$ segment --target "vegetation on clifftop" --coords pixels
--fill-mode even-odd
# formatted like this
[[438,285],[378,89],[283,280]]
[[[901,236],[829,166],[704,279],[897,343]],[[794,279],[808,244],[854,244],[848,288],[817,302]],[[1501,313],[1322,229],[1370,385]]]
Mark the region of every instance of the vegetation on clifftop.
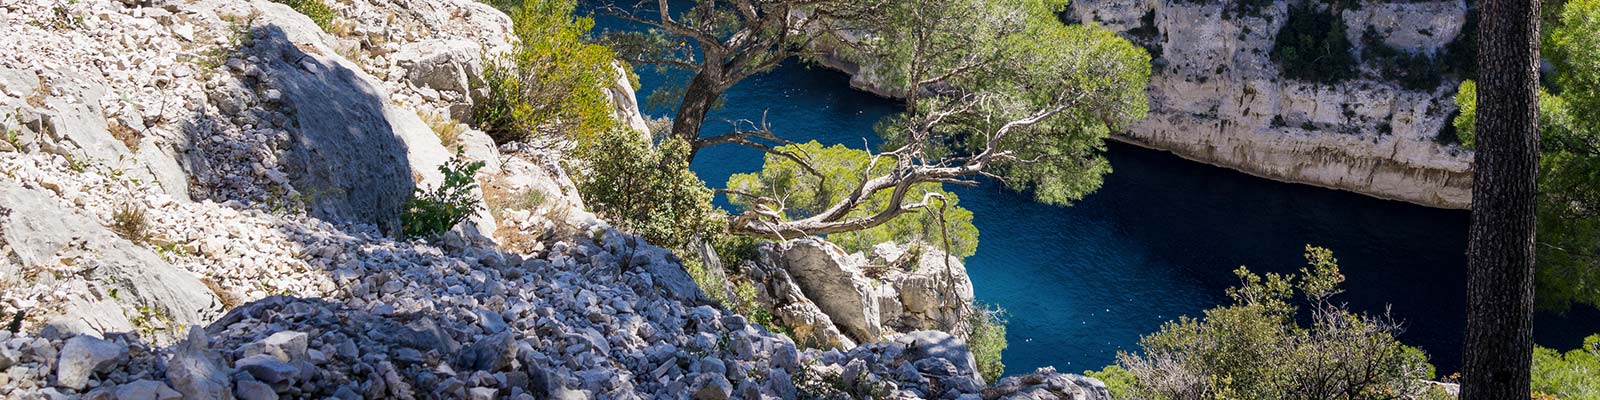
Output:
[[474,109],[475,127],[488,133],[498,144],[536,137],[541,132],[554,132],[586,142],[587,138],[609,130],[615,122],[606,90],[618,79],[613,53],[608,47],[588,42],[588,35],[594,24],[594,19],[574,16],[575,0],[529,0],[509,11],[516,39],[514,49],[505,54],[487,56],[484,68],[484,89],[487,95]]
[[[1201,319],[1186,317],[1166,323],[1159,332],[1140,339],[1142,353],[1119,353],[1118,364],[1089,374],[1103,379],[1119,399],[1380,399],[1423,398],[1436,395],[1423,380],[1432,379],[1434,371],[1425,354],[1398,341],[1399,325],[1384,316],[1371,316],[1355,313],[1333,300],[1344,280],[1331,250],[1307,246],[1305,256],[1308,264],[1297,277],[1274,274],[1257,275],[1241,267],[1236,271],[1241,284],[1227,291],[1233,304],[1207,310]],[[1310,325],[1301,324],[1302,312],[1310,316]]]

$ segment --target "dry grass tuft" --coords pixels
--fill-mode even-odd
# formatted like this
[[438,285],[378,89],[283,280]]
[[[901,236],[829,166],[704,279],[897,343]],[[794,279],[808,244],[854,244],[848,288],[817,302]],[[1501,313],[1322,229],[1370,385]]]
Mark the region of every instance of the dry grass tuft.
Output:
[[142,135],[141,133],[119,122],[113,121],[108,127],[110,134],[115,138],[120,141],[132,152],[137,152]]
[[122,203],[113,212],[113,221],[110,227],[113,232],[123,238],[136,243],[145,243],[149,238],[149,224],[145,210],[140,206],[130,203]]
[[[530,232],[522,230],[511,224],[506,224],[505,212],[515,210],[533,211],[546,204],[548,200],[546,193],[536,189],[514,190],[504,183],[500,176],[490,177],[481,187],[493,219],[503,224],[495,233],[503,248],[525,254],[531,254],[538,244],[545,236],[545,232],[539,231]],[[566,208],[556,208],[549,211],[559,214],[565,212]],[[560,220],[565,220],[564,216]]]
[[440,140],[443,145],[448,149],[453,149],[460,144],[460,136],[464,131],[461,124],[457,121],[439,113],[428,113],[424,112],[419,114],[423,121],[429,125]]

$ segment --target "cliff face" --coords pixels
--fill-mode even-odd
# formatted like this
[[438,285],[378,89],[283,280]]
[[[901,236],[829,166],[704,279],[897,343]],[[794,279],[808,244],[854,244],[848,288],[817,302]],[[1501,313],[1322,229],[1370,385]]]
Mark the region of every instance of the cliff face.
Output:
[[[1084,0],[1071,2],[1069,17],[1113,30],[1152,51],[1153,74],[1147,90],[1151,113],[1112,136],[1119,141],[1170,152],[1191,160],[1226,167],[1270,179],[1333,188],[1439,208],[1467,209],[1471,203],[1472,151],[1435,140],[1453,117],[1456,81],[1441,78],[1431,89],[1410,89],[1384,78],[1376,63],[1364,60],[1355,79],[1329,84],[1286,79],[1271,56],[1279,31],[1288,21],[1290,1],[1268,1],[1252,12],[1238,12],[1241,1],[1189,0]],[[1387,47],[1401,53],[1427,55],[1436,60],[1443,58],[1448,45],[1457,39],[1467,19],[1467,5],[1459,0],[1385,3],[1369,2],[1347,5],[1338,15],[1355,56],[1364,53],[1364,34],[1370,30]],[[853,88],[888,97],[899,97],[896,91],[877,82],[875,67],[833,57],[821,57],[822,65],[851,74]]]
[[[1289,18],[1289,2],[1279,0],[1263,7],[1258,16],[1228,15],[1232,3],[1173,0],[1088,0],[1072,2],[1070,13],[1078,19],[1114,30],[1150,46],[1156,70],[1148,88],[1151,113],[1116,136],[1120,140],[1272,179],[1329,187],[1441,208],[1470,208],[1472,153],[1457,146],[1439,144],[1434,140],[1454,112],[1454,82],[1445,80],[1430,91],[1406,90],[1396,83],[1364,78],[1334,84],[1319,84],[1285,79],[1271,57],[1275,39]],[[1409,53],[1438,55],[1459,33],[1466,18],[1466,5],[1460,1],[1367,3],[1345,10],[1339,15],[1358,54],[1367,30],[1378,32],[1386,46]],[[1363,77],[1375,76],[1373,65],[1362,65]]]

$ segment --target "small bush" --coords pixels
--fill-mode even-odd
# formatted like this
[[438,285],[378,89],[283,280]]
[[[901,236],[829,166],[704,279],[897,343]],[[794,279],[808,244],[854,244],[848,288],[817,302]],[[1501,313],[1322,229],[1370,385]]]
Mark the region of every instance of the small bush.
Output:
[[667,139],[654,149],[639,133],[616,127],[600,135],[592,145],[580,148],[578,155],[583,164],[572,169],[578,171],[576,185],[579,193],[590,209],[620,229],[632,232],[659,246],[681,249],[695,236],[715,242],[723,230],[722,218],[711,203],[712,193],[690,169],[687,157],[690,146],[681,140]]
[[1270,57],[1280,67],[1284,78],[1311,82],[1336,83],[1356,77],[1356,61],[1351,52],[1352,45],[1346,36],[1346,27],[1342,19],[1327,10],[1320,10],[1312,3],[1291,6],[1287,22],[1278,33]]
[[1372,65],[1383,79],[1399,83],[1402,88],[1419,91],[1431,91],[1444,83],[1448,67],[1445,60],[1440,60],[1426,54],[1415,54],[1391,47],[1386,43],[1375,29],[1369,27],[1363,34],[1363,60]]
[[321,0],[273,0],[274,1],[286,5],[309,18],[320,28],[326,32],[335,32],[335,28],[334,23],[339,14]]
[[1097,379],[1104,383],[1109,392],[1112,400],[1124,400],[1133,398],[1132,392],[1135,378],[1128,370],[1117,365],[1110,365],[1099,371],[1085,371],[1084,375]]
[[123,203],[113,210],[111,230],[119,236],[127,240],[137,243],[142,243],[149,239],[149,224],[145,209],[132,203]]
[[985,380],[992,383],[998,380],[1004,373],[1005,367],[1002,361],[1002,353],[1008,346],[1006,335],[1006,321],[1004,317],[1004,311],[998,307],[992,308],[974,305],[975,312],[970,315],[971,332],[967,340],[970,349],[977,363],[978,370]]
[[542,129],[550,129],[581,140],[603,132],[616,123],[606,90],[615,81],[614,54],[608,47],[585,42],[594,24],[593,19],[573,17],[575,2],[571,0],[528,0],[509,12],[517,41],[514,50],[502,55],[489,56],[485,62],[484,83],[488,97],[474,109],[474,117],[479,127],[500,143],[519,141],[534,136]]
[[478,188],[475,173],[485,165],[480,161],[468,161],[459,149],[455,156],[438,168],[444,176],[444,181],[431,191],[418,187],[414,192],[411,200],[407,201],[401,214],[402,230],[405,236],[413,238],[434,236],[449,230],[455,225],[467,219],[479,209],[479,199],[475,193]]
[[1581,348],[1569,351],[1564,354],[1556,350],[1542,347],[1536,347],[1533,360],[1532,388],[1536,393],[1561,399],[1600,399],[1600,333],[1586,338]]
[[[1256,275],[1241,267],[1237,272],[1242,284],[1227,291],[1234,304],[1207,310],[1203,319],[1183,318],[1165,324],[1159,332],[1141,339],[1142,355],[1119,353],[1118,364],[1128,375],[1112,370],[1102,371],[1122,383],[1132,382],[1125,391],[1130,398],[1161,399],[1239,398],[1248,399],[1379,399],[1418,398],[1431,392],[1421,380],[1432,379],[1433,370],[1424,353],[1399,343],[1395,336],[1400,328],[1389,319],[1355,314],[1330,300],[1344,279],[1330,250],[1308,246],[1306,256],[1309,265],[1301,270],[1300,278],[1274,274]],[[1301,308],[1291,301],[1298,291],[1309,306],[1309,327],[1297,322]]]

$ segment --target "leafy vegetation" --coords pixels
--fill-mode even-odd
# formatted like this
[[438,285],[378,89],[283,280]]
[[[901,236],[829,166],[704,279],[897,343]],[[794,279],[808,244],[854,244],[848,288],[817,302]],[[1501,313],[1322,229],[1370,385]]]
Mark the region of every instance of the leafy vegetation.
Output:
[[320,28],[326,32],[334,32],[334,28],[335,22],[338,17],[338,13],[321,0],[274,0],[273,1],[286,5],[309,18]]
[[[1104,378],[1122,398],[1157,399],[1213,399],[1232,398],[1255,399],[1383,399],[1416,398],[1429,394],[1430,388],[1419,380],[1432,378],[1433,371],[1424,353],[1397,342],[1398,325],[1384,317],[1374,317],[1349,312],[1344,305],[1332,301],[1344,279],[1330,250],[1306,246],[1307,267],[1301,269],[1299,277],[1274,274],[1256,275],[1241,267],[1236,272],[1242,284],[1227,291],[1234,303],[1205,311],[1204,319],[1184,318],[1166,323],[1159,332],[1141,339],[1142,355],[1120,352],[1117,366],[1093,373]],[[1303,299],[1312,324],[1305,326],[1296,317],[1303,309],[1293,301],[1297,294]]]
[[1003,352],[1008,346],[1006,338],[1006,322],[1003,309],[974,305],[975,312],[971,313],[969,322],[971,329],[967,342],[972,353],[977,363],[977,369],[987,382],[996,382],[1005,373],[1005,368],[1002,358]]
[[688,143],[674,139],[664,140],[655,148],[637,132],[621,128],[604,131],[591,146],[580,149],[579,156],[583,164],[577,168],[576,186],[585,203],[591,210],[620,228],[640,235],[653,244],[671,248],[682,248],[696,236],[713,241],[722,231],[722,220],[711,202],[713,194],[688,168]]
[[1383,79],[1397,82],[1405,89],[1421,91],[1431,91],[1439,87],[1444,81],[1449,71],[1444,59],[1423,53],[1414,53],[1394,48],[1386,43],[1375,29],[1369,27],[1362,35],[1363,59],[1377,69]]
[[[897,162],[892,156],[875,157],[867,151],[851,149],[842,145],[824,146],[815,141],[806,143],[782,146],[767,155],[761,172],[732,175],[726,185],[728,192],[738,192],[729,199],[738,209],[753,213],[774,214],[785,220],[802,219],[820,214],[861,185],[863,177],[887,174]],[[927,206],[877,226],[860,230],[830,234],[827,239],[851,252],[866,251],[876,244],[891,241],[905,243],[918,242],[936,246],[949,242],[949,253],[961,257],[971,256],[976,252],[978,231],[972,224],[972,213],[959,205],[959,197],[943,189],[939,183],[922,183],[910,187],[904,195],[916,198],[937,198]],[[869,203],[853,209],[846,218],[862,218],[880,212],[890,205],[891,192],[880,192],[870,198]],[[805,160],[804,164],[789,157]]]
[[430,190],[419,187],[415,189],[411,199],[406,202],[401,215],[402,231],[405,236],[414,238],[434,236],[447,231],[457,224],[467,219],[479,210],[478,185],[475,174],[485,165],[480,161],[468,161],[462,152],[458,149],[457,154],[437,169],[445,176],[440,185]]
[[[1600,177],[1600,85],[1600,40],[1592,33],[1600,29],[1600,0],[1571,0],[1561,14],[1561,24],[1554,28],[1545,47],[1558,69],[1552,82],[1558,87],[1542,90],[1540,96],[1540,158],[1537,233],[1537,298],[1541,308],[1562,312],[1574,302],[1600,306],[1600,187],[1594,184]],[[1452,122],[1462,146],[1472,148],[1475,144],[1477,86],[1472,80],[1460,84],[1456,98],[1461,113]]]
[[1323,83],[1335,83],[1355,78],[1357,64],[1351,50],[1352,46],[1346,35],[1346,27],[1342,19],[1330,10],[1319,8],[1315,1],[1291,5],[1287,21],[1279,32],[1270,58],[1281,68],[1283,76],[1289,79]]
[[607,47],[585,41],[594,23],[591,18],[573,16],[576,0],[528,0],[509,12],[512,19],[516,46],[509,53],[487,57],[484,69],[484,87],[488,96],[474,109],[474,118],[478,127],[500,143],[524,140],[544,130],[558,132],[586,143],[591,137],[609,130],[615,122],[605,89],[615,81],[614,54]]
[[1581,348],[1562,353],[1556,350],[1537,346],[1534,350],[1532,372],[1532,387],[1536,398],[1575,399],[1593,399],[1600,398],[1600,333],[1586,338]]

